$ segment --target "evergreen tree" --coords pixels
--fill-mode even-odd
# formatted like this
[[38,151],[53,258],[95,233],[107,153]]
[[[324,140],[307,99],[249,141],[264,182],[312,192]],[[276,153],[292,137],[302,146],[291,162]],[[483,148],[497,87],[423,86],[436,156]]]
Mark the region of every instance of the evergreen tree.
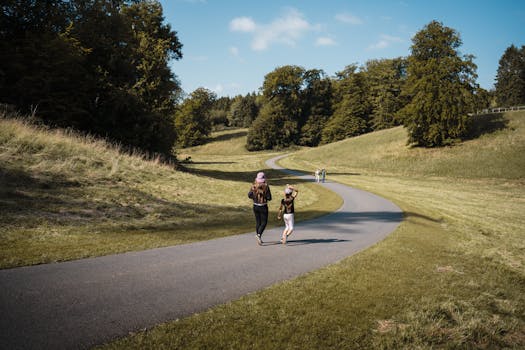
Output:
[[513,45],[509,46],[500,59],[497,74],[495,87],[496,91],[496,97],[498,106],[504,107],[517,106],[525,104],[525,46],[523,46],[519,49]]
[[404,93],[411,100],[400,112],[409,134],[409,142],[428,147],[445,145],[460,137],[464,136],[467,131],[467,114],[473,110],[474,97],[473,93],[476,87],[476,66],[471,55],[460,57],[458,50],[462,43],[459,34],[453,29],[444,26],[436,21],[432,21],[416,34],[412,40],[411,53],[408,59],[407,78]]

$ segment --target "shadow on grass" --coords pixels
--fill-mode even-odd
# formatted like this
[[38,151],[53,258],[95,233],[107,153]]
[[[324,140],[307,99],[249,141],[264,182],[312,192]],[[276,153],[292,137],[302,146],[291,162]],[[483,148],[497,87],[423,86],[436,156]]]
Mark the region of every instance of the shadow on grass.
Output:
[[192,161],[191,164],[224,164],[235,164],[238,162],[231,162],[213,161],[198,161],[196,162]]
[[[34,227],[43,223],[47,223],[61,226],[72,225],[111,225],[111,230],[129,229],[166,231],[171,227],[181,226],[177,223],[183,218],[210,216],[210,225],[224,220],[218,213],[224,212],[226,206],[219,204],[196,204],[164,199],[160,196],[130,187],[118,181],[104,180],[95,183],[75,181],[71,181],[58,174],[49,174],[36,171],[27,171],[4,167],[0,172],[0,224],[15,225],[20,228]],[[244,212],[240,211],[236,217],[242,216]]]
[[494,113],[496,114],[476,115],[470,117],[469,121],[467,134],[465,138],[467,140],[475,139],[485,134],[489,134],[506,128],[509,121],[505,119],[502,113]]
[[247,136],[247,132],[245,129],[244,131],[240,131],[232,133],[226,134],[218,135],[214,137],[209,138],[207,142],[209,143],[214,142],[231,140],[231,139],[243,137]]
[[[291,182],[290,176],[296,177],[297,176],[314,176],[314,171],[310,174],[298,169],[279,169],[281,170],[267,168],[249,172],[239,171],[235,172],[227,171],[203,169],[194,168],[184,165],[182,171],[199,176],[207,177],[215,179],[235,181],[247,183],[252,183],[259,171],[265,172],[268,182],[270,186],[275,185],[281,186]],[[327,175],[327,182],[330,175],[341,175],[356,176],[360,175],[359,173],[343,172],[334,172]],[[313,178],[309,179],[301,178],[293,178],[293,184],[314,182]],[[230,164],[236,162],[196,162],[192,164]]]
[[[286,168],[288,169],[282,169],[283,172],[295,175],[300,175],[298,176],[305,175],[309,175],[314,176],[315,170],[317,170],[313,168],[311,172],[305,172],[304,170],[294,169],[290,169]],[[328,168],[326,174],[327,179],[329,176],[338,175],[357,176],[361,175],[360,173],[344,172],[330,172]]]
[[[261,171],[265,173],[270,186],[283,186],[291,181],[290,176],[305,175],[304,173],[290,173],[268,168],[262,169],[255,171],[226,171],[203,169],[193,168],[185,166],[182,171],[198,176],[208,177],[215,179],[234,181],[246,183],[248,187],[254,180],[258,172]],[[313,182],[309,179],[297,179],[293,178],[293,183],[302,183]]]
[[404,217],[408,219],[411,218],[418,218],[436,223],[442,223],[443,221],[443,219],[437,219],[424,215],[412,212],[403,212]]

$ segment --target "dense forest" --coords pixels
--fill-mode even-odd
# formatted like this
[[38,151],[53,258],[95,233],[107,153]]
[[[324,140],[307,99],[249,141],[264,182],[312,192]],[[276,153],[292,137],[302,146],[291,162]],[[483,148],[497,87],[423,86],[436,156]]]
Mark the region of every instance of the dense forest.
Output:
[[67,127],[109,139],[128,148],[174,156],[176,149],[204,143],[212,130],[224,127],[249,127],[246,149],[257,150],[287,147],[291,145],[317,146],[376,130],[404,124],[409,133],[408,143],[426,147],[443,146],[459,140],[467,133],[470,113],[492,106],[508,106],[525,104],[525,47],[510,46],[501,57],[494,91],[486,91],[478,86],[474,56],[460,54],[461,38],[459,33],[437,21],[430,22],[413,37],[410,53],[407,57],[371,60],[360,66],[351,63],[331,77],[321,70],[291,65],[278,67],[266,75],[260,90],[244,96],[220,97],[203,87],[185,94],[176,75],[169,67],[170,61],[182,59],[182,44],[169,24],[165,23],[162,6],[155,0],[78,0],[64,1],[6,0],[1,5],[0,32],[0,101],[53,127]]

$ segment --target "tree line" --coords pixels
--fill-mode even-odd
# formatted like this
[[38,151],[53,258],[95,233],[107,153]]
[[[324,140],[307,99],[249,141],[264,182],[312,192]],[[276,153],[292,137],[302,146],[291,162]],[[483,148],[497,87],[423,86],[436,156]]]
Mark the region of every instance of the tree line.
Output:
[[[462,55],[459,50],[462,41],[459,33],[437,21],[432,21],[412,38],[411,54],[407,57],[370,60],[360,67],[353,63],[329,78],[322,70],[290,65],[279,67],[267,74],[258,94],[217,99],[213,93],[207,92],[210,102],[208,113],[194,113],[194,124],[208,125],[207,131],[218,125],[238,127],[249,127],[246,148],[251,151],[287,147],[291,145],[315,146],[340,140],[372,131],[402,125],[407,128],[409,136],[408,143],[425,147],[431,147],[447,145],[467,137],[472,119],[467,116],[471,113],[492,106],[509,106],[525,104],[525,46],[519,49],[512,45],[506,50],[500,60],[495,91],[487,91],[476,84],[477,74],[472,55]],[[181,144],[187,146],[204,142],[207,137],[199,130],[195,138],[188,138]],[[199,88],[200,93],[184,101],[183,105],[197,103],[204,90]]]
[[182,93],[179,82],[168,66],[169,59],[182,59],[182,45],[170,25],[165,23],[161,5],[156,1],[92,0],[45,0],[4,0],[1,5],[0,22],[0,102],[10,104],[26,113],[30,111],[48,125],[60,127],[69,127],[113,140],[129,148],[139,148],[147,151],[170,154],[176,139],[176,132],[173,126],[173,115]]
[[204,143],[213,129],[223,126],[249,128],[246,147],[250,150],[281,148],[293,145],[317,146],[375,130],[404,125],[409,133],[409,143],[427,147],[446,145],[466,135],[469,120],[468,113],[494,105],[503,106],[525,104],[525,47],[510,46],[501,57],[494,92],[478,87],[473,55],[462,55],[459,50],[462,43],[459,33],[437,21],[430,22],[413,37],[410,55],[406,57],[370,60],[360,67],[355,64],[348,65],[331,77],[319,69],[308,69],[292,65],[279,67],[267,74],[259,91],[244,96],[218,97],[208,89],[199,88],[187,95],[182,91],[177,76],[168,68],[169,61],[182,59],[182,45],[172,27],[164,22],[162,6],[155,0],[73,0],[67,1],[5,0],[0,7],[0,102],[14,105],[22,111],[32,111],[48,125],[73,128],[116,141],[126,147],[171,155],[175,148],[192,146]]

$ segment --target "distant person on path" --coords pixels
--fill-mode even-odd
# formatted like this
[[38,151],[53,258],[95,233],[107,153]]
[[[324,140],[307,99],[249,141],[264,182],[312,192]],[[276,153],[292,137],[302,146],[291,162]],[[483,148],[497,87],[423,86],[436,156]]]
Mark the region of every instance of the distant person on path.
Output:
[[299,191],[290,185],[287,185],[284,191],[284,197],[281,201],[278,214],[278,220],[280,220],[282,215],[285,224],[285,228],[282,234],[281,244],[286,244],[288,236],[293,232],[294,228],[294,201]]
[[315,179],[316,183],[319,183],[320,181],[320,171],[321,170],[317,169],[315,171]]
[[325,183],[326,173],[326,171],[324,167],[321,171],[321,175],[322,183]]
[[259,245],[263,245],[262,236],[264,231],[267,224],[268,218],[268,207],[267,202],[272,199],[270,188],[266,181],[266,178],[264,172],[259,172],[256,177],[254,183],[251,188],[248,194],[248,197],[253,200],[253,209],[256,221],[256,238]]

